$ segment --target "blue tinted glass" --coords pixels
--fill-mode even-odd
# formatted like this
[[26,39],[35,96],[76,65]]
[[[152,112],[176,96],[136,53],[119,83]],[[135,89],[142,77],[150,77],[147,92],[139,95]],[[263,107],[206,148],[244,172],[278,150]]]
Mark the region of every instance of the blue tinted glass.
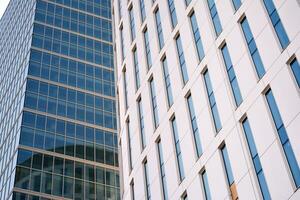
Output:
[[230,186],[234,181],[234,179],[232,171],[231,166],[229,159],[229,158],[226,146],[224,146],[221,150],[224,163],[227,177],[228,183]]
[[300,67],[298,62],[297,59],[294,59],[291,63],[290,65],[291,67],[296,80],[299,88],[300,88]]
[[206,200],[210,200],[212,199],[209,186],[208,179],[206,171],[205,170],[202,174],[202,180],[204,189],[205,195]]
[[283,145],[284,150],[287,158],[287,160],[289,164],[291,171],[292,174],[297,188],[300,187],[300,169],[297,161],[291,146],[290,142],[288,141],[287,143]]
[[238,10],[241,5],[241,0],[232,0],[235,10]]

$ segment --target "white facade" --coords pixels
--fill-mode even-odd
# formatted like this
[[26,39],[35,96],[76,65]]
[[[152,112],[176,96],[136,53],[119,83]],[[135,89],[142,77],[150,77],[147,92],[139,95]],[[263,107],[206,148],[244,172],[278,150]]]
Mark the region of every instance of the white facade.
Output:
[[[293,151],[299,167],[300,163],[300,91],[296,79],[299,74],[294,74],[290,64],[293,59],[300,61],[300,3],[296,0],[273,0],[277,11],[290,42],[288,46],[283,49],[271,21],[263,0],[243,0],[241,6],[235,11],[232,0],[214,0],[222,26],[221,35],[216,36],[207,1],[192,0],[187,7],[184,0],[174,0],[178,22],[173,30],[167,0],[157,0],[153,3],[149,0],[144,0],[146,17],[142,23],[140,0],[114,0],[113,5],[117,75],[117,81],[119,100],[119,136],[122,183],[121,199],[147,199],[146,179],[149,183],[151,199],[163,199],[163,190],[157,140],[161,141],[165,170],[167,199],[181,199],[186,194],[189,199],[205,199],[201,172],[205,169],[212,199],[231,199],[231,194],[228,184],[220,147],[225,143],[227,148],[238,199],[262,199],[262,194],[242,124],[243,119],[248,119],[271,199],[300,199],[300,191],[295,182],[299,177],[293,177],[265,96],[266,91],[271,88]],[[259,79],[246,42],[240,22],[246,16],[266,73]],[[220,48],[226,42],[243,101],[237,108]],[[222,128],[216,134],[203,75],[204,69],[208,69]],[[197,158],[190,117],[186,98],[188,94],[192,96],[203,153]],[[179,141],[185,174],[185,178],[180,182],[174,139],[170,119],[176,117]],[[205,56],[200,63],[198,58],[190,18],[191,11],[194,11],[202,40]],[[183,84],[175,39],[179,33],[181,38],[189,79],[185,85]],[[167,61],[174,103],[169,108],[162,64],[163,56]],[[154,82],[159,122],[156,130],[154,124],[150,83],[151,78]],[[142,149],[142,141],[137,99],[141,99],[144,119],[146,148]],[[156,8],[159,8],[164,40],[164,46],[160,51],[155,15]],[[143,30],[148,29],[152,65],[148,71]],[[136,47],[139,66],[140,86],[137,91],[133,52]],[[136,38],[131,40],[129,9],[133,10]],[[147,160],[148,172],[146,178],[143,164]],[[123,29],[123,48],[122,46],[120,29]],[[132,171],[130,167],[130,145],[131,149]],[[124,71],[126,71],[126,82],[124,78]],[[128,110],[125,102],[127,97]],[[121,58],[124,51],[124,60]],[[128,133],[128,120],[130,133]]]

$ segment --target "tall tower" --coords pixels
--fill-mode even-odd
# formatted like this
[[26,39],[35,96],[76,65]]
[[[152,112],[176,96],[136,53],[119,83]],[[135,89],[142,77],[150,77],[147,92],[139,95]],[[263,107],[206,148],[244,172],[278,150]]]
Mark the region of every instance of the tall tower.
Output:
[[138,199],[172,200],[185,199],[300,199],[300,100],[299,96],[300,76],[300,6],[297,0],[164,0],[113,0],[116,40],[117,83],[120,108],[120,143],[122,162],[122,189],[121,196],[123,200]]
[[119,199],[119,182],[117,140],[116,105],[112,36],[111,2],[106,0],[11,0],[7,9],[0,22],[0,181],[0,200],[13,199],[17,200],[26,199],[106,199],[115,200]]

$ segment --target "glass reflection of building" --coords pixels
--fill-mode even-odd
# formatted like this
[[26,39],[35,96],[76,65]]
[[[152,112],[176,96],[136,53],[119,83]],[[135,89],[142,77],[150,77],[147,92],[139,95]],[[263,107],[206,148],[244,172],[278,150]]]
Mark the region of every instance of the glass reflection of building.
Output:
[[0,199],[63,199],[120,199],[119,188],[115,90],[112,37],[111,10],[111,0],[12,0],[0,22],[0,119],[0,164],[1,170]]

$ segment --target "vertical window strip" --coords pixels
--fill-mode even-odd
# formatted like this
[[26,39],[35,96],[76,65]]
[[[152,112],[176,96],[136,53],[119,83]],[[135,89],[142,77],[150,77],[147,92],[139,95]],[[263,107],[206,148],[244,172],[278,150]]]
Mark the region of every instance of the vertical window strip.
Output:
[[210,190],[208,180],[207,174],[205,169],[201,174],[201,178],[204,190],[205,198],[205,200],[210,200],[212,199]]
[[176,39],[176,42],[178,57],[181,70],[182,77],[184,85],[186,84],[189,79],[186,65],[183,49],[181,39],[179,34]]
[[179,172],[179,177],[181,182],[185,177],[184,168],[183,164],[182,155],[181,151],[179,138],[177,126],[175,116],[171,121],[173,137],[174,139],[176,155],[177,160],[177,164]]
[[226,68],[227,73],[230,83],[231,87],[234,97],[237,108],[242,102],[243,101],[242,98],[239,87],[236,77],[233,65],[232,64],[230,56],[228,50],[226,43],[222,48],[222,50],[221,48],[222,54]]
[[120,40],[121,46],[122,60],[123,63],[125,56],[125,49],[124,40],[123,29],[123,25],[120,29],[120,38],[121,42]]
[[131,184],[130,182],[131,195],[131,199],[134,200],[135,200],[135,196],[134,187],[134,181],[132,180]]
[[280,42],[282,48],[284,49],[287,47],[290,42],[284,27],[279,16],[277,11],[273,2],[273,0],[263,0],[264,4],[266,8],[271,21],[274,28],[277,36]]
[[257,150],[254,140],[253,136],[249,123],[248,118],[245,118],[242,123],[243,128],[248,146],[251,156],[252,161],[258,180],[261,192],[264,200],[269,200],[271,199],[269,191],[265,178],[263,170],[261,164],[259,156]]
[[269,89],[265,94],[269,108],[270,111],[280,140],[282,146],[288,163],[290,168],[291,173],[293,177],[295,184],[297,188],[300,187],[300,171],[294,152],[290,143],[289,138],[286,131],[285,126],[283,123],[279,110],[274,97],[271,89]]
[[148,32],[147,28],[144,32],[144,37],[145,47],[147,62],[148,69],[150,69],[152,65],[152,61],[150,47]]
[[185,0],[186,7],[187,6],[191,3],[192,0]]
[[196,149],[196,153],[198,158],[201,156],[202,152],[202,148],[200,139],[200,135],[197,123],[197,119],[194,108],[192,97],[190,94],[187,98],[188,107],[189,111],[189,113],[192,129],[194,141]]
[[146,194],[147,200],[150,200],[151,198],[150,184],[149,180],[148,167],[147,159],[144,163],[144,168],[145,184]]
[[205,55],[202,42],[200,33],[199,28],[198,26],[196,17],[194,11],[190,17],[191,24],[194,38],[194,40],[196,47],[198,58],[201,61],[204,57]]
[[158,8],[155,13],[156,25],[158,37],[159,42],[159,46],[160,50],[163,48],[164,44],[164,39],[162,27],[160,15],[159,10]]
[[168,2],[169,11],[171,16],[172,29],[173,28],[177,25],[177,16],[175,7],[174,0],[167,0]]
[[222,159],[224,164],[227,181],[231,192],[232,199],[237,199],[237,197],[236,188],[234,183],[234,179],[230,162],[226,146],[225,147],[225,143],[224,145],[221,149]]
[[162,61],[162,62],[164,77],[165,84],[167,96],[168,104],[169,108],[173,103],[173,97],[171,85],[169,70],[168,71],[168,66],[166,56]]
[[209,74],[208,70],[206,70],[204,74],[205,85],[206,87],[208,98],[212,114],[214,123],[214,126],[217,133],[221,130],[222,126],[219,115],[213,90]]
[[240,7],[242,3],[241,4],[241,0],[232,0],[234,7],[235,11],[237,11]]
[[249,25],[246,16],[241,22],[241,26],[247,43],[248,49],[251,55],[252,60],[255,66],[256,72],[258,76],[260,79],[264,76],[265,72],[265,69],[263,64],[259,53],[254,39]]
[[298,86],[300,89],[300,66],[296,58],[294,58],[290,65],[295,78]]
[[138,101],[138,112],[139,114],[140,128],[141,137],[142,141],[141,139],[142,144],[142,148],[144,149],[146,145],[145,131],[144,128],[145,124],[144,126],[144,118],[142,104],[141,97]]
[[135,38],[136,37],[135,24],[134,18],[133,7],[131,7],[129,11],[130,24],[131,36],[131,37],[132,42]]
[[134,49],[133,54],[134,66],[135,74],[136,90],[138,90],[140,86],[140,76],[139,69],[140,71],[139,67],[138,58],[137,52],[137,49]]
[[131,172],[132,168],[132,136],[130,130],[130,123],[129,118],[126,122],[127,133],[128,143],[128,155],[129,169],[129,173]]
[[119,20],[121,20],[122,16],[122,0],[118,0],[119,16]]
[[139,3],[140,1],[140,9],[141,17],[141,21],[144,22],[146,17],[145,6],[144,0],[140,0]]
[[154,83],[154,79],[152,78],[150,81],[150,87],[151,99],[152,105],[153,117],[155,129],[158,127],[159,123],[158,112],[158,108],[155,89]]
[[215,32],[218,37],[222,31],[222,27],[219,16],[218,17],[218,12],[215,4],[215,0],[206,0],[208,1],[208,5],[209,7],[210,13],[214,27]]
[[160,167],[160,172],[162,185],[163,199],[166,200],[168,199],[167,188],[166,176],[165,171],[165,166],[164,162],[162,149],[161,140],[159,140],[157,144],[158,152]]
[[124,89],[124,93],[125,99],[124,97],[125,108],[127,111],[128,107],[128,78],[126,68],[123,72],[123,79]]

